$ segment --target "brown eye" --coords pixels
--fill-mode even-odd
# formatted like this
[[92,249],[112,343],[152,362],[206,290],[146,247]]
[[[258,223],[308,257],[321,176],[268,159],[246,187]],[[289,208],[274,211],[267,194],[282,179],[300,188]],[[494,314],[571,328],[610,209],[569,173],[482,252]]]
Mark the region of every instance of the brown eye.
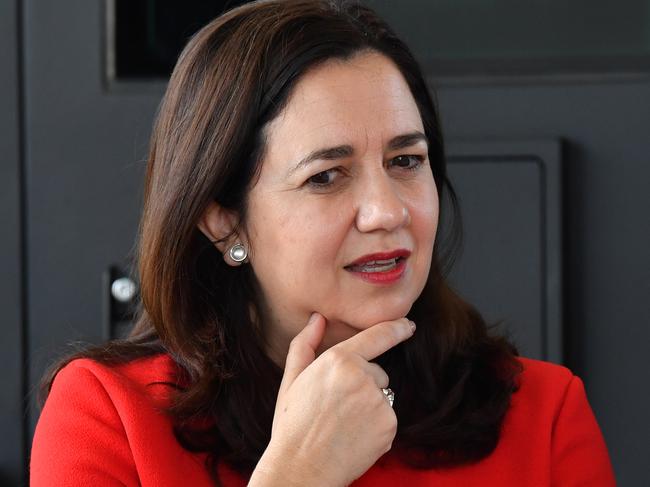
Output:
[[309,178],[307,181],[308,184],[315,187],[326,187],[330,185],[334,182],[336,169],[331,169],[324,171],[320,172]]
[[417,155],[402,155],[392,159],[391,163],[401,168],[408,169],[416,169],[422,164],[424,157]]

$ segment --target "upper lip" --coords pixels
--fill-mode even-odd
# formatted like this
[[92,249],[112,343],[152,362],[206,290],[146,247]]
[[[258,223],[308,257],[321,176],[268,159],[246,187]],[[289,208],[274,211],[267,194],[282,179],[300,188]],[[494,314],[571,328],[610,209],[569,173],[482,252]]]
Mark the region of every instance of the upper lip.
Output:
[[353,266],[357,265],[361,265],[371,261],[384,260],[401,257],[405,258],[410,257],[411,251],[404,249],[397,249],[392,251],[384,252],[379,252],[365,255],[360,257],[354,261],[346,265],[345,267]]

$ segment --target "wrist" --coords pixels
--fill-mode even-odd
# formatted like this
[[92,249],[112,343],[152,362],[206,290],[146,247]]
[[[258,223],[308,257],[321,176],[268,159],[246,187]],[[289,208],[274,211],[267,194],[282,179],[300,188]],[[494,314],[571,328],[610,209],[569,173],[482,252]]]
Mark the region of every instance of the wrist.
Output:
[[273,448],[269,445],[260,459],[251,476],[248,487],[273,487],[277,486],[288,487],[301,487],[308,485],[330,486],[334,487],[335,483],[327,480],[323,472],[318,469],[314,468],[306,462],[301,462],[294,453],[288,452]]
[[[281,458],[277,453],[267,448],[260,459],[253,472],[248,483],[248,487],[273,487],[285,485],[288,487],[293,487],[299,485],[297,480],[286,478],[293,476],[286,472],[281,472],[288,469],[282,463]],[[295,476],[295,471],[291,473]]]

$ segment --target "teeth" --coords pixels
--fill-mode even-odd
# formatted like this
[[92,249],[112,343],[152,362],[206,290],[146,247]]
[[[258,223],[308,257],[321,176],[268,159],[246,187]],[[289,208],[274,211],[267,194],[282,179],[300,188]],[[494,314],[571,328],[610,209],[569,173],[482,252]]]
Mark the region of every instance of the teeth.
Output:
[[362,264],[360,265],[364,266],[383,265],[393,264],[395,263],[397,259],[396,258],[392,258],[392,259],[381,260],[369,261]]
[[364,272],[383,272],[394,269],[396,267],[396,263],[395,260],[391,260],[389,264],[383,265],[372,265],[374,266],[365,265],[361,267],[361,271]]
[[350,268],[353,270],[363,272],[385,272],[393,269],[396,267],[398,258],[392,258],[392,259],[369,261],[361,265],[351,266]]

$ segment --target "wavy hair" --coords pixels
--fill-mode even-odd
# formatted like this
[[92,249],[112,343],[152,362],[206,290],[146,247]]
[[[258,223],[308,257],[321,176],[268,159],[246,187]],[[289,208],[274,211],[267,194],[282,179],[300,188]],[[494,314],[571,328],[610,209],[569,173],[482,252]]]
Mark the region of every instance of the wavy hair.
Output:
[[[436,107],[420,68],[409,49],[371,9],[357,2],[341,0],[267,0],[245,4],[218,17],[193,36],[178,59],[156,117],[149,150],[137,259],[141,298],[134,328],[128,337],[84,350],[56,362],[41,382],[43,402],[57,372],[70,361],[83,356],[112,365],[159,353],[169,353],[188,382],[185,387],[174,388],[170,408],[177,440],[188,450],[208,453],[206,466],[219,486],[217,463],[223,460],[245,476],[250,475],[269,442],[276,398],[283,372],[264,352],[260,321],[264,319],[261,293],[251,266],[229,267],[213,244],[197,228],[198,221],[211,200],[237,213],[243,225],[247,216],[247,194],[259,170],[266,146],[262,129],[282,111],[297,81],[309,69],[330,59],[346,60],[364,51],[375,51],[391,59],[402,73],[417,104],[429,144],[429,159],[441,203],[445,194],[450,202],[448,241],[442,242],[438,231],[428,281],[407,316],[419,325],[416,335],[375,359],[391,377],[391,387],[400,399],[394,405],[399,424],[392,448],[402,461],[415,468],[451,466],[477,461],[493,451],[521,369],[515,348],[506,338],[493,334],[477,310],[458,295],[445,281],[462,237],[457,198],[447,176],[444,146]],[[449,210],[441,204],[441,217]]]

